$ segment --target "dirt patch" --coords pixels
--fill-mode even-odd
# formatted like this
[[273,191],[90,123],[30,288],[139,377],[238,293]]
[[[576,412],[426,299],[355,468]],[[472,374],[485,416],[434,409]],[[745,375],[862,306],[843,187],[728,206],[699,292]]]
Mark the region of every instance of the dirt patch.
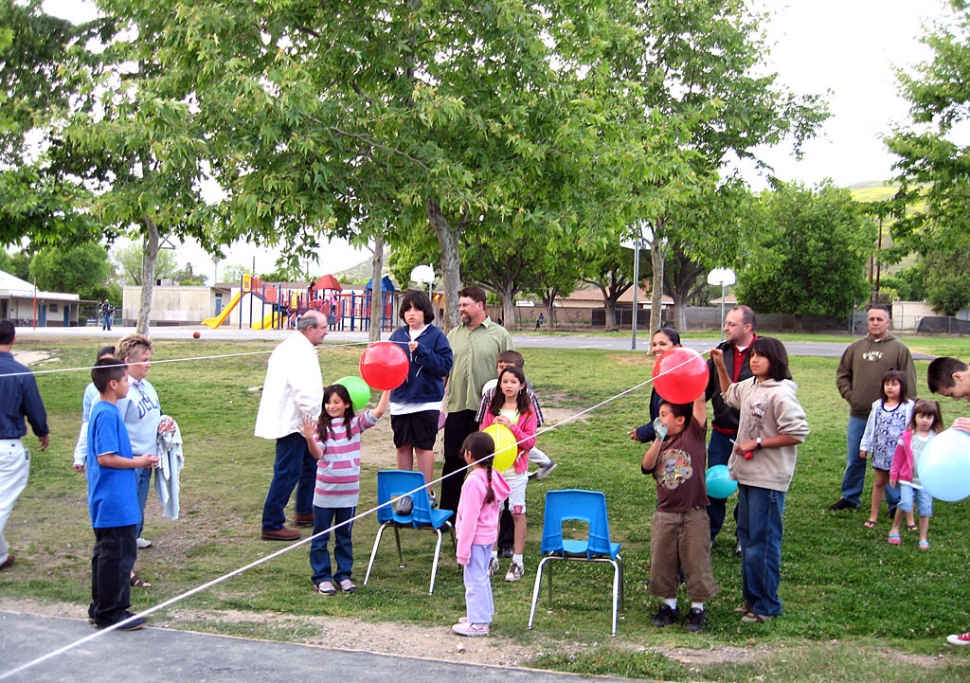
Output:
[[49,353],[40,351],[17,350],[15,346],[12,353],[16,361],[24,365],[29,367],[46,363],[59,361],[57,357],[51,357]]

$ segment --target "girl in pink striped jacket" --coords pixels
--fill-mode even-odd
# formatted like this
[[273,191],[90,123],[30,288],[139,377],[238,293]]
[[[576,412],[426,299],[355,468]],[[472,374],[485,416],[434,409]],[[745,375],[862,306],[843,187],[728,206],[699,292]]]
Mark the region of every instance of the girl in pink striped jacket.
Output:
[[[355,417],[349,392],[342,385],[334,384],[325,390],[323,400],[323,409],[318,420],[305,416],[302,431],[311,454],[318,460],[313,504],[314,516],[314,537],[311,543],[310,562],[313,571],[312,580],[316,591],[327,597],[336,593],[336,583],[344,593],[352,593],[358,590],[352,580],[353,555],[351,536],[352,523],[359,497],[360,463],[360,436],[363,431],[375,426],[388,407],[390,392],[384,391],[376,408]],[[328,549],[329,529],[334,526],[334,549],[337,571],[332,573],[330,555]]]

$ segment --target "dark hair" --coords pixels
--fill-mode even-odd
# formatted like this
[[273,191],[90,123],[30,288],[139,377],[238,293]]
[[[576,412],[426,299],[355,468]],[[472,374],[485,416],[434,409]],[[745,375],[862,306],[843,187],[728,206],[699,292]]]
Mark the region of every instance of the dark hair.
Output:
[[680,417],[684,417],[684,430],[686,430],[691,424],[693,412],[693,404],[691,403],[681,404],[672,402],[665,399],[661,401],[661,406],[666,405],[670,410],[675,418]]
[[484,304],[486,301],[486,293],[484,289],[478,286],[469,286],[459,291],[459,298],[470,298],[476,302]]
[[324,392],[320,415],[317,427],[317,433],[321,441],[325,444],[328,432],[333,437],[332,419],[327,412],[325,407],[331,397],[335,394],[347,405],[343,417],[345,424],[354,417],[354,413],[353,404],[349,392],[346,387],[340,384],[331,384]]
[[485,460],[484,466],[486,470],[486,476],[488,489],[484,501],[486,503],[492,503],[495,499],[492,483],[493,454],[495,449],[494,441],[490,435],[480,431],[469,434],[463,441],[460,449],[462,453],[469,453],[476,463]]
[[732,308],[731,311],[739,311],[742,315],[742,325],[750,324],[754,330],[756,323],[756,316],[754,311],[749,306],[743,305],[739,305]]
[[952,375],[957,372],[967,372],[970,368],[968,364],[956,358],[950,357],[938,357],[931,361],[928,367],[927,374],[928,387],[931,393],[940,393],[940,389],[955,387],[955,382]]
[[661,327],[653,333],[652,337],[658,334],[664,334],[673,345],[677,346],[681,345],[681,340],[678,331],[670,327]]
[[924,399],[917,399],[914,406],[911,419],[907,427],[908,430],[915,431],[916,427],[916,415],[928,415],[934,417],[933,430],[938,433],[942,431],[943,423],[940,406],[938,402],[934,400]]
[[401,303],[399,312],[399,316],[403,321],[405,318],[405,313],[411,308],[421,311],[424,315],[424,324],[430,324],[435,318],[432,302],[426,293],[420,290],[416,290],[406,294]]
[[883,376],[880,388],[880,398],[884,401],[888,400],[885,390],[885,385],[889,382],[895,380],[900,386],[900,391],[899,402],[904,403],[909,400],[908,389],[908,383],[905,374],[898,370],[890,370]]
[[488,411],[493,415],[500,415],[505,400],[505,396],[501,389],[502,376],[508,373],[513,374],[523,386],[516,398],[516,408],[521,416],[531,411],[532,404],[528,392],[525,375],[521,369],[513,365],[505,368],[498,374],[498,382]]
[[496,359],[496,363],[502,362],[503,363],[508,363],[520,368],[524,367],[525,360],[520,352],[513,350],[506,350],[499,353]]
[[127,373],[127,367],[122,361],[115,357],[111,356],[104,356],[97,360],[91,370],[91,378],[97,390],[102,394],[107,390],[111,381],[120,381]]
[[4,318],[3,320],[0,320],[0,345],[8,345],[13,343],[15,336],[15,326],[13,322]]
[[788,366],[788,358],[786,349],[783,343],[779,339],[768,337],[758,337],[753,342],[751,346],[751,352],[763,357],[769,361],[769,378],[778,381],[786,379],[792,379]]
[[115,346],[104,346],[99,349],[96,356],[96,360],[107,356],[115,356]]

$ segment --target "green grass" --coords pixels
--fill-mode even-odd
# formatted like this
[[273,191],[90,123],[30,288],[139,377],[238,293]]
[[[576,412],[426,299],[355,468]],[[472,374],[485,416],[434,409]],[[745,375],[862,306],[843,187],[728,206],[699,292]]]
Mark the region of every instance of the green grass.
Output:
[[[956,681],[970,677],[970,652],[948,650],[945,634],[970,628],[970,606],[965,587],[970,556],[967,527],[970,502],[936,504],[930,528],[931,552],[920,553],[911,533],[897,549],[886,544],[886,520],[874,531],[863,529],[864,512],[831,513],[825,508],[837,499],[844,462],[846,407],[834,388],[835,359],[794,357],[792,367],[813,433],[802,447],[786,510],[781,593],[786,614],[770,624],[741,626],[731,610],[742,600],[730,521],[712,553],[720,595],[709,603],[710,627],[693,637],[676,625],[660,631],[648,623],[658,604],[644,587],[649,569],[650,516],[656,501],[653,481],[638,472],[643,446],[629,440],[626,431],[645,421],[649,386],[613,401],[609,399],[648,378],[652,364],[643,352],[525,350],[527,371],[545,407],[571,415],[608,400],[605,406],[540,436],[542,447],[561,465],[547,481],[530,483],[526,581],[494,584],[497,618],[493,633],[546,652],[533,665],[563,671],[671,680]],[[135,608],[147,608],[282,548],[258,540],[261,508],[272,469],[273,443],[251,436],[269,343],[156,342],[156,360],[257,352],[253,356],[154,364],[150,374],[166,411],[178,419],[185,440],[186,466],[182,478],[182,517],[174,523],[159,519],[152,496],[147,534],[157,546],[139,557],[139,573],[155,585],[150,591],[134,591]],[[463,610],[463,583],[446,542],[434,596],[427,595],[433,534],[403,532],[406,567],[399,569],[393,539],[386,536],[369,584],[350,599],[322,600],[311,594],[305,546],[186,600],[157,618],[170,624],[260,638],[302,641],[308,632],[297,625],[261,624],[257,613],[281,613],[290,617],[331,615],[380,622],[447,627]],[[86,371],[37,375],[52,424],[51,446],[44,454],[34,448],[30,482],[7,525],[6,535],[19,562],[0,574],[0,594],[7,598],[86,604],[89,597],[89,556],[92,539],[87,516],[84,479],[70,469]],[[625,618],[611,644],[607,567],[569,563],[557,566],[553,611],[544,592],[533,632],[525,629],[540,538],[544,491],[569,486],[606,492],[614,539],[622,542],[626,576]],[[18,344],[18,350],[46,351],[57,359],[36,369],[86,367],[99,343],[44,343]],[[355,372],[360,349],[325,346],[319,353],[326,382]],[[354,525],[356,576],[361,582],[377,526],[373,516]],[[920,338],[911,345],[927,353],[968,356],[962,340]],[[229,625],[179,617],[179,613],[233,610],[254,615]],[[361,511],[374,505],[376,464],[364,462]],[[669,656],[669,648],[690,648],[711,654],[703,663],[681,664]],[[945,419],[970,415],[970,405],[943,402]],[[377,445],[390,457],[393,447],[389,439]],[[924,392],[925,363],[917,364]],[[721,655],[725,648],[745,656]]]

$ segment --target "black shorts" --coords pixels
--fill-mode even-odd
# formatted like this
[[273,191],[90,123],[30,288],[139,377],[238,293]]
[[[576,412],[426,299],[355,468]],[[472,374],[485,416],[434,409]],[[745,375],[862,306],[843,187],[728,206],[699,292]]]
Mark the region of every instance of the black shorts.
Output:
[[437,434],[440,411],[436,410],[428,410],[418,412],[391,416],[391,425],[393,433],[394,447],[400,447],[408,443],[415,448],[423,450],[433,450]]

